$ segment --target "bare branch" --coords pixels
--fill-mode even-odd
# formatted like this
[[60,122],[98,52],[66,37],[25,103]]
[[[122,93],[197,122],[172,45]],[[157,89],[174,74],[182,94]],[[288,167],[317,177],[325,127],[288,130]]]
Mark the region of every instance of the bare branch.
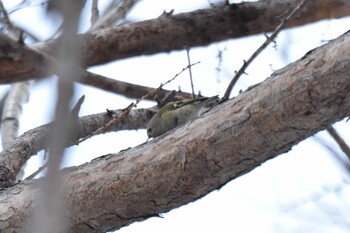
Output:
[[121,0],[117,7],[116,7],[109,11],[102,17],[100,19],[97,23],[93,24],[91,28],[88,30],[89,32],[97,30],[106,29],[104,28],[110,27],[114,25],[117,25],[119,21],[125,19],[126,15],[139,0]]
[[[211,111],[192,122],[165,134],[149,142],[116,154],[108,154],[81,166],[66,169],[62,172],[66,191],[64,199],[71,212],[68,218],[72,221],[71,232],[104,232],[120,228],[133,222],[143,220],[160,213],[165,212],[200,198],[237,177],[250,171],[270,159],[289,150],[297,143],[329,125],[348,116],[350,106],[349,83],[350,67],[349,55],[350,47],[350,32],[309,53],[297,61],[276,72],[261,84],[215,107]],[[0,229],[10,231],[14,229],[19,231],[25,228],[25,224],[38,200],[37,184],[42,181],[25,181],[0,193],[2,204],[0,219],[6,219],[0,223]]]
[[[179,75],[187,69],[194,65],[198,64],[200,62],[196,62],[198,63],[190,64],[180,72],[175,75],[175,76],[159,86],[159,87],[154,89],[143,96],[139,99],[136,100],[136,103],[132,103],[127,106],[120,115],[119,115],[106,124],[102,126],[98,129],[95,131],[91,132],[91,134],[85,137],[80,139],[77,143],[78,144],[84,141],[93,136],[98,134],[102,131],[106,131],[109,128],[125,119],[125,118],[130,112],[132,108],[136,108],[139,102],[141,102],[141,101],[149,98],[149,96],[155,96],[162,87],[176,79]],[[194,95],[193,98],[195,97]]]
[[[155,96],[153,95],[148,95],[146,94],[152,92],[155,88],[125,82],[113,79],[100,75],[86,71],[82,75],[82,79],[78,82],[91,86],[107,91],[117,94],[123,95],[123,96],[135,99],[141,98],[146,95],[148,96],[144,99],[150,100],[154,100]],[[160,88],[157,92],[157,96],[161,99],[167,95],[172,91],[165,90]],[[182,92],[177,91],[176,94],[185,98],[192,98],[192,95],[190,93]]]
[[14,37],[14,38],[18,40],[18,36],[20,35],[20,30],[13,25],[3,4],[1,0],[0,2],[0,11],[2,14],[3,15],[2,20],[7,27],[10,35]]
[[[7,150],[3,150],[0,154],[0,187],[7,187],[13,185],[15,181],[15,178],[20,169],[23,165],[31,156],[37,154],[39,151],[48,149],[48,138],[53,122],[30,130],[12,141]],[[82,117],[77,120],[79,126],[74,137],[71,137],[69,142],[67,142],[66,146],[75,145],[75,142],[80,138],[88,136],[91,132],[95,131],[115,118],[122,114],[123,110],[109,110],[105,112]],[[98,132],[100,134],[119,131],[122,130],[133,130],[146,128],[148,122],[157,110],[157,107],[146,109],[139,109],[131,110],[130,112],[122,122],[115,124],[111,127]]]
[[4,108],[2,117],[1,126],[2,148],[6,149],[9,144],[12,140],[18,136],[19,118],[22,112],[22,104],[28,101],[29,95],[28,89],[32,82],[29,81],[13,84],[11,90],[8,95],[4,104]]
[[[82,78],[74,81],[76,81],[107,91],[123,95],[130,98],[140,98],[153,90],[154,88],[129,83],[108,78],[104,76],[92,73],[84,70],[76,66],[77,71]],[[1,75],[1,70],[6,73],[6,66],[8,65],[12,66],[12,62],[16,61],[23,54],[25,63],[35,63],[48,65],[49,63],[54,64],[59,64],[58,60],[39,51],[34,50],[24,45],[20,45],[15,41],[4,34],[0,34],[0,49],[2,46],[8,49],[12,52],[5,55],[9,60],[8,64],[1,63],[5,66],[0,67],[0,77]],[[20,75],[16,77],[6,76],[5,80],[0,80],[0,81],[10,82],[15,78],[17,80],[24,80],[20,78],[23,74],[17,74]],[[162,98],[171,92],[167,90],[159,90],[158,95],[161,99]],[[177,92],[177,96],[182,96],[186,98],[191,98],[191,94],[183,92]],[[34,77],[41,78],[46,76],[50,73],[36,73]],[[24,68],[22,72],[26,72],[30,73],[35,65],[31,64],[34,66]],[[17,63],[18,67],[20,69],[25,65],[21,62]],[[53,72],[60,76],[60,71],[54,68]],[[148,95],[146,99],[153,100],[155,96]],[[1,48],[0,50],[0,58],[1,56]],[[9,66],[8,69],[12,69]]]
[[336,129],[332,126],[328,126],[330,127],[327,127],[327,131],[333,138],[337,143],[341,149],[348,158],[350,161],[350,149],[349,147],[341,136],[337,133]]
[[47,168],[48,163],[45,163],[44,165],[38,168],[39,169],[27,177],[26,176],[25,180],[29,180],[33,179],[41,172],[46,168]]
[[[7,145],[15,138],[18,136],[19,122],[19,118],[22,112],[22,105],[29,100],[29,89],[33,81],[25,81],[23,82],[18,82],[11,85],[11,88],[4,103],[3,110],[1,125],[1,129],[2,145],[3,149],[7,149]],[[8,29],[8,34],[12,36],[15,40],[16,39],[19,46],[24,44],[24,38],[23,31],[12,23],[6,10],[3,5],[2,1],[0,1],[0,10],[3,16],[4,22]],[[18,178],[21,179],[24,173],[23,170],[25,168],[21,167],[22,171],[18,173]],[[36,38],[31,35],[35,42]]]
[[[189,74],[191,87],[192,93],[192,98],[195,98],[194,85],[193,85],[192,70],[190,65],[189,67]],[[190,50],[187,48],[186,50],[188,63],[189,65],[191,64],[190,57]]]
[[264,43],[255,51],[247,61],[244,61],[242,66],[237,73],[236,73],[231,81],[228,86],[222,99],[224,101],[228,99],[229,98],[233,88],[236,83],[241,76],[245,71],[246,69],[261,52],[272,42],[273,42],[279,33],[285,26],[290,20],[292,20],[296,13],[300,11],[301,10],[303,5],[305,4],[306,0],[301,0],[297,6],[295,7],[291,13],[287,15],[274,31],[270,37],[266,35],[266,39]]
[[17,11],[24,9],[31,8],[29,7],[45,6],[48,2],[48,0],[37,1],[27,0],[22,0],[22,1],[12,8],[8,10],[8,13],[11,14]]
[[[22,112],[22,107],[23,103],[27,102],[29,98],[29,88],[32,82],[33,81],[24,81],[26,82],[13,83],[6,99],[4,103],[4,107],[3,112],[1,119],[1,130],[2,146],[5,150],[8,144],[15,138],[18,136],[19,122],[19,118]],[[24,43],[23,38],[22,32],[18,28],[13,25],[8,15],[6,10],[3,5],[2,1],[0,1],[0,10],[3,16],[4,22],[8,28],[9,34],[17,40],[19,45]]]
[[344,161],[343,156],[328,142],[324,140],[320,137],[319,136],[315,136],[315,140],[322,146],[328,150],[332,155],[334,155],[335,160],[339,165],[340,168],[343,168],[344,171],[348,173],[350,173],[350,167],[348,161]]
[[[275,30],[280,23],[279,19],[291,6],[284,0],[248,2],[237,4],[225,5],[218,5],[212,8],[197,10],[192,12],[173,15],[163,15],[155,19],[125,25],[87,33],[79,37],[82,51],[85,56],[87,66],[101,64],[114,60],[141,55],[146,55],[176,50],[180,50],[196,46],[202,46],[210,44],[214,42],[260,33],[265,33]],[[335,0],[333,1],[307,1],[305,6],[299,17],[289,22],[287,27],[302,25],[322,19],[350,15],[350,7],[347,0]],[[33,46],[47,53],[52,55],[52,49],[55,47],[56,41],[50,41]]]
[[98,0],[94,0],[92,1],[91,12],[91,25],[94,25],[95,24],[99,17],[98,2]]
[[15,39],[19,41],[24,39],[23,33],[31,38],[34,42],[38,42],[39,40],[36,36],[31,33],[27,32],[29,31],[24,31],[24,29],[12,23],[9,17],[9,15],[4,6],[1,0],[0,2],[0,10],[3,15],[3,22],[7,27],[10,35]]
[[79,23],[80,14],[86,0],[75,1],[71,2],[67,0],[50,0],[48,7],[49,12],[54,11],[58,12],[63,17],[63,29],[61,37],[59,39],[58,49],[55,54],[60,63],[56,64],[51,63],[53,70],[57,70],[60,75],[57,84],[57,90],[58,96],[55,111],[55,124],[51,127],[51,131],[49,137],[49,153],[47,171],[41,186],[41,193],[36,214],[33,219],[32,230],[33,233],[45,233],[49,232],[56,233],[66,232],[70,224],[65,217],[67,214],[66,208],[62,199],[63,192],[61,178],[59,172],[62,159],[64,154],[64,150],[71,137],[77,127],[72,120],[71,114],[69,114],[69,105],[74,93],[74,87],[73,89],[74,80],[78,80],[80,76],[75,67],[81,66],[81,59],[79,45],[76,36]]
[[[274,30],[280,21],[276,19],[289,9],[289,5],[283,0],[275,0],[270,2],[264,1],[218,6],[209,9],[199,10],[188,13],[160,17],[155,19],[92,32],[79,36],[79,41],[87,66],[105,63],[115,60],[138,55],[144,55],[167,51],[183,49],[184,47],[203,46],[218,41]],[[6,48],[9,53],[0,53],[0,83],[6,83],[43,77],[50,73],[41,58],[28,51],[17,55],[16,59],[10,59],[17,50],[4,41],[0,35],[0,51]],[[295,26],[322,19],[334,17],[338,18],[350,14],[350,7],[347,0],[335,0],[333,1],[307,1],[303,11],[299,17],[290,21],[287,27]],[[47,54],[53,54],[54,49],[57,44],[57,40],[52,40],[31,46]],[[244,17],[248,15],[252,17]],[[162,43],[158,43],[161,39]]]

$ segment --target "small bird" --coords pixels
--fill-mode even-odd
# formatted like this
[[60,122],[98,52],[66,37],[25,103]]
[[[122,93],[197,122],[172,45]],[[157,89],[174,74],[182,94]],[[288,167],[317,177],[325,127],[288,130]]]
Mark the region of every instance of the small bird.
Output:
[[204,107],[213,107],[219,101],[218,96],[209,97],[204,97],[193,99],[184,100],[184,101],[171,102],[162,107],[153,117],[149,122],[147,126],[147,134],[149,138],[159,136],[172,129],[196,118],[202,111]]

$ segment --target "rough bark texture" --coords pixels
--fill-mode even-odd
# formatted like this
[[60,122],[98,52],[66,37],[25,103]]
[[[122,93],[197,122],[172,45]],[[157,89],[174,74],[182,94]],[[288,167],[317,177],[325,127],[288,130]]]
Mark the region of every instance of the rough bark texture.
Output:
[[[350,103],[350,62],[349,58],[350,48],[350,32],[323,46],[310,52],[297,61],[278,71],[261,84],[218,106],[194,121],[149,142],[117,154],[106,155],[81,166],[65,170],[62,178],[65,184],[63,196],[70,211],[69,217],[72,223],[71,232],[103,232],[107,230],[116,229],[129,224],[172,209],[197,199],[235,178],[248,172],[267,160],[287,151],[295,144],[335,122],[349,115]],[[36,203],[40,180],[22,183],[1,192],[0,226],[1,232],[28,232],[26,225]]]
[[[272,0],[270,1],[246,2],[237,4],[223,5],[217,5],[209,9],[204,9],[198,10],[188,13],[173,15],[164,14],[156,19],[148,20],[119,27],[88,33],[81,36],[82,49],[88,66],[104,63],[114,60],[128,57],[177,50],[182,50],[187,47],[204,46],[214,42],[256,34],[269,32],[274,30],[289,11],[297,5],[294,3],[300,1],[289,1],[290,4],[286,4],[286,0]],[[313,0],[308,0],[299,16],[293,20],[287,25],[290,27],[301,25],[323,19],[327,19],[335,17],[339,18],[350,14],[350,2],[346,0],[325,1]],[[50,55],[57,42],[55,41],[45,42],[44,47],[39,47]]]
[[[47,141],[52,124],[47,124],[30,130],[12,141],[5,150],[1,151],[0,156],[0,188],[7,187],[14,185],[16,176],[27,160],[33,155],[37,154],[39,151],[47,149],[48,145]],[[123,110],[119,110],[115,111],[109,110],[109,114],[105,113],[95,114],[83,117],[78,120],[79,129],[76,133],[76,138],[72,139],[71,145],[78,141],[79,139],[87,136],[121,114],[122,114]],[[150,108],[148,109],[141,109],[131,110],[124,120],[103,131],[99,132],[99,134],[113,131],[126,130],[145,128],[148,122],[155,112],[156,108]]]
[[1,32],[0,33],[0,79],[0,83],[10,83],[37,78],[43,77],[48,74],[48,70],[45,68],[48,64],[42,56],[34,51],[26,49],[26,46],[18,42],[13,40],[9,37]]
[[[90,32],[79,36],[82,52],[87,66],[100,64],[128,57],[183,49],[187,47],[202,46],[218,41],[260,33],[264,33],[274,30],[288,10],[294,5],[282,0],[270,0],[227,5],[218,5],[208,9],[199,10],[187,13],[172,15],[165,14],[155,19],[103,30]],[[46,64],[40,56],[26,52],[24,57],[20,54],[10,62],[8,56],[12,54],[12,48],[5,43],[0,43],[0,51],[7,51],[0,54],[0,83],[5,83],[43,77],[48,73]],[[288,28],[324,19],[339,18],[350,14],[350,2],[346,0],[308,0],[301,14],[289,23]],[[54,40],[35,45],[31,47],[51,55],[58,41]]]

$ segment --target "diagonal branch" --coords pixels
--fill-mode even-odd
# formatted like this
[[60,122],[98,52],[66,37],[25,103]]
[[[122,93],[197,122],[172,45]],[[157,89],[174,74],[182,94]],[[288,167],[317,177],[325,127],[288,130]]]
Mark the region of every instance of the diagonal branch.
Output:
[[294,7],[292,11],[287,15],[270,36],[266,35],[266,39],[264,43],[251,55],[247,61],[244,61],[244,63],[237,73],[234,76],[230,82],[227,88],[223,97],[222,96],[222,100],[227,100],[230,96],[231,93],[234,86],[237,82],[238,80],[245,71],[247,68],[253,61],[269,44],[275,40],[277,36],[280,32],[290,20],[295,17],[296,13],[300,11],[305,3],[306,0],[301,0],[298,5]]
[[[246,92],[215,107],[209,112],[194,121],[139,146],[116,154],[105,155],[86,164],[64,170],[65,202],[70,207],[71,215],[67,217],[72,221],[71,232],[102,232],[118,229],[133,222],[143,220],[160,213],[165,212],[195,200],[220,187],[231,180],[250,171],[264,162],[291,149],[295,144],[321,130],[333,123],[348,116],[350,105],[349,86],[350,64],[348,57],[350,50],[350,31],[335,40],[310,52],[297,61],[276,72],[268,79]],[[0,230],[10,232],[14,230],[21,231],[37,202],[37,183],[42,182],[33,180],[21,183],[0,193],[2,204],[0,215]]]
[[[209,9],[202,9],[187,13],[183,13],[174,15],[164,14],[155,19],[129,24],[123,26],[87,33],[80,36],[83,54],[85,54],[86,62],[87,66],[101,64],[115,60],[139,55],[156,54],[154,53],[165,52],[198,46],[204,46],[219,41],[246,36],[259,33],[264,33],[272,31],[278,26],[280,22],[279,18],[287,12],[291,5],[284,0],[272,0],[267,1],[249,2],[237,4],[230,4],[216,5]],[[307,1],[303,10],[298,17],[288,23],[287,27],[302,25],[322,19],[350,15],[350,7],[347,0],[337,0],[335,1]],[[52,55],[52,49],[55,47],[56,41],[48,41],[43,44],[39,44],[33,47]]]
[[[122,95],[129,98],[138,99],[146,95],[156,89],[151,87],[140,85],[134,84],[113,79],[97,74],[87,71],[83,72],[81,80],[78,81],[84,84],[98,88],[102,90],[108,91],[113,93]],[[172,91],[167,90],[163,89],[159,89],[156,94],[159,99],[163,99],[165,96],[169,95]],[[180,91],[176,91],[176,95],[185,98],[192,98],[192,94]],[[156,96],[154,95],[149,95],[144,99],[150,100],[154,100]]]
[[120,1],[118,5],[111,10],[109,11],[94,24],[88,31],[92,31],[97,30],[104,29],[111,26],[116,25],[122,20],[124,20],[127,14],[134,6],[136,4],[140,1],[138,0],[122,0],[124,1]]
[[[35,63],[48,66],[49,63],[54,64],[58,64],[57,59],[24,45],[20,44],[4,34],[0,33],[0,55],[6,56],[6,60],[0,60],[0,64],[2,63],[4,66],[0,68],[0,77],[3,71],[4,76],[12,66],[12,62],[16,61],[21,56],[23,56],[25,64]],[[86,71],[78,67],[75,67],[81,76],[81,79],[77,80],[81,83],[95,87],[107,91],[125,96],[131,98],[140,98],[154,89],[150,87],[134,84],[113,79]],[[0,83],[11,83],[15,80],[25,81],[21,78],[25,77],[21,74],[17,74],[20,76],[15,77],[11,76],[7,76],[0,80]],[[35,65],[28,67],[21,62],[17,64],[20,71],[24,66],[29,69],[24,69],[23,72],[31,73],[35,69]],[[161,88],[157,94],[160,99],[172,92]],[[37,78],[42,78],[50,74],[48,70],[46,70],[47,73],[36,73],[32,75]],[[176,94],[185,98],[191,98],[191,94],[189,93],[177,91]],[[154,100],[155,95],[149,95],[147,99],[150,100]],[[6,48],[6,54],[1,54],[1,48]],[[59,74],[57,69],[52,72]]]
[[[19,82],[13,83],[4,103],[3,109],[3,113],[1,119],[1,130],[2,148],[6,149],[8,145],[12,140],[18,136],[18,132],[20,124],[19,122],[19,118],[22,112],[22,107],[24,103],[28,101],[29,97],[29,89],[33,81],[29,81]],[[9,17],[8,13],[4,7],[2,1],[0,1],[0,10],[3,16],[4,23],[8,29],[8,34],[18,40],[18,44],[24,44],[24,40],[23,31],[17,27],[13,25]],[[23,171],[22,173],[18,173],[19,179],[23,175]],[[36,38],[32,37],[34,40]],[[22,166],[22,170],[24,169]]]
[[[101,64],[133,56],[153,54],[197,46],[204,46],[219,41],[261,33],[266,33],[275,29],[279,23],[279,19],[289,8],[289,4],[284,0],[271,0],[267,1],[249,2],[237,4],[216,5],[209,9],[202,9],[191,12],[174,15],[165,14],[155,19],[123,25],[123,26],[90,32],[79,36],[79,42],[87,66]],[[20,54],[14,59],[8,59],[9,54],[0,54],[0,83],[11,82],[42,77],[49,73],[40,59],[28,59],[27,54]],[[321,0],[319,1],[307,1],[300,16],[290,21],[287,27],[302,25],[324,19],[339,18],[350,14],[350,8],[348,0]],[[33,48],[52,55],[57,43],[57,39],[33,45]],[[1,45],[0,37],[0,51],[4,50],[6,45]]]
[[327,126],[327,131],[333,138],[337,143],[343,152],[347,157],[350,161],[350,149],[346,142],[344,140],[339,134],[333,126],[329,126],[328,128]]
[[[37,154],[39,151],[47,149],[48,143],[47,139],[52,125],[52,123],[45,125],[30,130],[12,141],[8,146],[6,150],[3,150],[0,154],[0,187],[6,187],[11,186],[15,183],[15,178],[20,169],[27,160],[33,155]],[[88,136],[91,132],[95,131],[115,118],[123,112],[123,110],[118,110],[114,111],[110,110],[107,112],[91,115],[79,118],[78,123],[79,126],[75,136],[67,146],[71,146],[79,139]],[[131,110],[124,120],[114,125],[110,128],[102,130],[98,134],[123,130],[129,130],[145,128],[148,122],[156,111],[156,108],[152,108],[148,109],[141,109]]]

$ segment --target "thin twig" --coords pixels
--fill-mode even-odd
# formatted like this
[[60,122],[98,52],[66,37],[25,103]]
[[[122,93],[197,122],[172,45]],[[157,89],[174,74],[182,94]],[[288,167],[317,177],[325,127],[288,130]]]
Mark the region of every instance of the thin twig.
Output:
[[99,17],[98,2],[98,0],[94,0],[92,1],[91,12],[91,25],[94,25],[97,21]]
[[120,1],[117,7],[115,7],[104,15],[104,16],[99,18],[99,20],[92,25],[88,31],[91,32],[91,31],[103,29],[111,26],[118,23],[119,22],[124,19],[129,11],[139,0],[123,0],[121,1]]
[[336,130],[333,126],[329,126],[328,128],[327,126],[327,131],[333,138],[337,143],[341,149],[348,158],[350,161],[350,149],[349,147],[344,140],[338,133]]
[[8,16],[8,14],[1,0],[0,2],[0,10],[3,16],[4,23],[8,26],[9,30],[12,30],[13,29],[13,25],[10,20]]
[[[8,10],[8,14],[11,14],[16,12],[17,11],[21,10],[25,8],[25,9],[29,9],[30,7],[34,7],[43,6],[47,4],[49,2],[46,0],[46,1],[44,0],[40,2],[38,0],[37,2],[33,1],[21,0],[23,1],[19,3],[11,9]],[[33,3],[34,2],[36,3]]]
[[299,3],[290,14],[286,16],[286,17],[279,25],[271,35],[270,37],[266,35],[266,39],[264,43],[255,51],[247,61],[244,61],[244,63],[237,73],[236,73],[228,86],[224,95],[222,99],[222,101],[224,101],[228,99],[231,93],[234,86],[237,82],[240,77],[245,71],[246,69],[259,54],[272,42],[273,42],[279,33],[284,27],[286,23],[292,19],[295,15],[302,7],[305,4],[306,0],[303,0],[299,2]]
[[9,14],[6,10],[1,0],[0,3],[0,11],[2,14],[3,15],[2,20],[3,22],[8,28],[9,33],[17,40],[19,41],[23,40],[23,32],[25,32],[25,35],[31,38],[34,42],[38,42],[39,40],[36,36],[31,33],[27,31],[24,31],[24,29],[16,25],[16,26],[12,23],[10,19]]
[[162,84],[157,88],[156,88],[140,98],[136,100],[136,103],[132,103],[127,106],[121,114],[116,117],[106,124],[102,126],[96,130],[92,132],[87,136],[83,138],[82,138],[76,142],[76,145],[79,144],[84,141],[101,132],[119,122],[122,120],[128,115],[132,108],[136,108],[138,103],[145,99],[146,99],[150,96],[154,96],[161,88],[175,79],[182,73],[191,66],[193,66],[199,63],[200,62],[195,62],[197,63],[190,64],[186,67],[184,68],[172,78],[163,84]]
[[39,168],[37,168],[39,169],[24,179],[27,180],[34,179],[35,177],[36,176],[41,172],[47,167],[48,163],[45,163],[44,165]]
[[83,103],[85,99],[85,95],[82,95],[78,100],[77,102],[72,109],[70,113],[71,117],[76,118],[78,118],[79,112]]
[[[195,98],[194,85],[193,83],[192,72],[191,66],[190,66],[189,67],[190,83],[191,83],[192,97]],[[187,57],[188,63],[190,65],[191,63],[190,59],[189,48],[186,48]]]
[[333,154],[336,160],[335,161],[339,163],[340,167],[344,168],[344,170],[350,173],[350,170],[349,163],[346,163],[340,153],[336,150],[335,150],[334,146],[331,146],[329,142],[327,142],[321,138],[322,137],[316,135],[315,138],[315,139],[320,145],[324,147],[332,154]]
[[[120,94],[126,97],[131,98],[140,98],[145,95],[149,92],[155,88],[125,82],[107,77],[87,71],[82,71],[82,77],[78,82],[88,85],[110,92],[117,94]],[[162,98],[172,91],[162,89],[156,94]],[[177,94],[181,95],[187,98],[191,98],[191,94],[186,92],[177,92]],[[154,100],[154,96],[148,94],[147,99],[150,100]]]

